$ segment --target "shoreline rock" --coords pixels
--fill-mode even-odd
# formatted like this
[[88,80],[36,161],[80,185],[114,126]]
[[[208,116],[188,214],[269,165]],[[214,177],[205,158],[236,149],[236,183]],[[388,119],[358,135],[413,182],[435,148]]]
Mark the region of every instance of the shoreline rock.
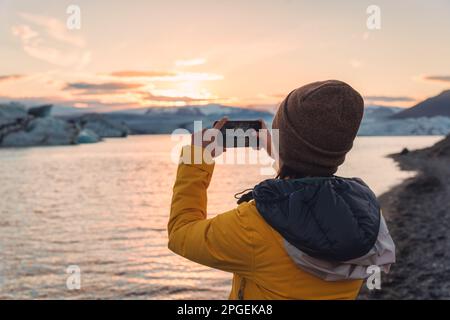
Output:
[[443,140],[428,148],[390,156],[398,162],[402,170],[413,170],[418,172],[416,176],[408,179],[379,198],[381,206],[397,248],[397,261],[388,275],[382,274],[382,290],[369,292],[363,285],[359,299],[450,299],[450,149],[450,135]]

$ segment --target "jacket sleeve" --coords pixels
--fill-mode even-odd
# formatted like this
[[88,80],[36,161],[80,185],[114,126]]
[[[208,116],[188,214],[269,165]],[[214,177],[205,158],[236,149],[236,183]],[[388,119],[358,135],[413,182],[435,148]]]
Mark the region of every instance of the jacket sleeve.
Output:
[[193,163],[191,155],[203,148],[187,146],[182,149],[182,158],[179,165],[172,198],[170,217],[168,225],[169,249],[178,254],[192,261],[214,268],[243,275],[249,275],[253,270],[253,252],[251,238],[251,233],[248,227],[247,217],[244,213],[245,205],[242,205],[235,209],[218,215],[211,219],[207,219],[207,190],[213,173],[214,163],[208,164],[203,161],[197,165]]

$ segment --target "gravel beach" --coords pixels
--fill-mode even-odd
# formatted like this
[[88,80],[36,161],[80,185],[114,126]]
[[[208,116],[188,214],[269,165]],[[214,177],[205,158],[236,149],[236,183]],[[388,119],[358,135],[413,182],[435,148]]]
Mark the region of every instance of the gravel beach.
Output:
[[382,274],[382,289],[369,292],[365,287],[361,291],[359,299],[450,299],[450,150],[450,135],[430,148],[410,152],[406,150],[391,156],[399,163],[401,170],[413,170],[418,172],[415,177],[408,179],[379,198],[384,215],[397,248],[397,261],[388,275]]

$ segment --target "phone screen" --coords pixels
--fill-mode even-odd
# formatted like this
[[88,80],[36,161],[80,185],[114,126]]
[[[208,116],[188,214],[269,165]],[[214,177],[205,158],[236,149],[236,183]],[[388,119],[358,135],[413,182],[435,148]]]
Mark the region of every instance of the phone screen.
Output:
[[[257,149],[259,145],[259,138],[251,134],[257,132],[262,129],[261,121],[257,120],[228,120],[221,129],[222,137],[223,144],[228,148],[249,147],[253,147]],[[216,121],[214,124],[218,123]]]

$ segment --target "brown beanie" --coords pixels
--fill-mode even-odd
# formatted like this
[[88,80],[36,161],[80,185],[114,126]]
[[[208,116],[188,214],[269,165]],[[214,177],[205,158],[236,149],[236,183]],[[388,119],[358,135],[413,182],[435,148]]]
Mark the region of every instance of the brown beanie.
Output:
[[280,105],[273,121],[272,129],[279,129],[279,155],[281,165],[289,168],[299,174],[315,176],[326,176],[333,175],[337,170],[338,166],[344,162],[346,153],[351,149],[363,115],[364,101],[360,94],[347,84],[336,80],[329,80],[309,84],[292,91]]

